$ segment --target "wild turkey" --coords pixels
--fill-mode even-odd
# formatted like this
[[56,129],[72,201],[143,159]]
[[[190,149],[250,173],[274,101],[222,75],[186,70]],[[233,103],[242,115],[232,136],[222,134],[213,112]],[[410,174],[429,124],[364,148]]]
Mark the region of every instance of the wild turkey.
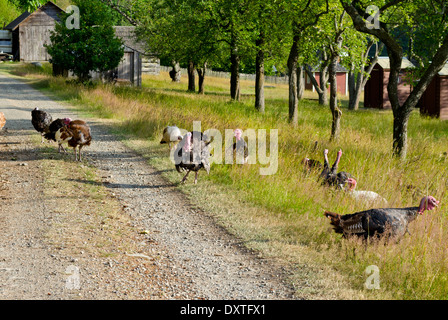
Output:
[[337,157],[333,165],[330,170],[328,158],[328,149],[324,149],[324,168],[320,175],[319,179],[323,179],[322,183],[331,186],[336,186],[340,188],[343,188],[347,182],[347,181],[351,176],[351,174],[347,172],[337,172],[338,167],[342,154],[342,150],[338,151]]
[[[56,141],[55,133],[61,128],[70,124],[72,120],[69,118],[63,118],[61,119],[59,118],[51,122],[47,131],[44,135],[44,138],[48,140]],[[60,147],[59,150],[60,152]]]
[[204,169],[209,175],[210,169],[210,165],[209,160],[210,156],[209,145],[211,141],[206,142],[206,136],[199,132],[193,131],[186,134],[180,144],[178,144],[174,154],[175,158],[175,168],[181,174],[183,169],[187,171],[181,182],[182,184],[186,181],[188,176],[191,171],[195,171],[195,178],[194,183],[197,184],[199,170]]
[[242,137],[242,133],[243,133],[241,129],[235,129],[234,134],[236,141],[233,143],[232,148],[236,161],[236,163],[240,164],[244,164],[248,162],[249,152],[247,143]]
[[396,208],[386,208],[372,209],[351,214],[341,215],[333,212],[325,211],[324,215],[331,220],[331,225],[333,225],[334,231],[342,234],[346,237],[351,236],[357,236],[366,239],[373,236],[380,237],[386,235],[389,237],[394,237],[401,238],[408,230],[408,224],[414,220],[426,210],[431,210],[438,206],[439,202],[433,196],[426,196],[422,198],[418,207]]
[[351,178],[347,179],[347,185],[346,192],[352,197],[357,200],[366,202],[375,203],[380,203],[386,205],[387,205],[387,200],[382,197],[377,193],[372,191],[356,190],[355,190],[357,183],[357,182],[354,178]]
[[160,142],[160,144],[165,144],[166,142],[169,146],[170,152],[183,138],[183,137],[180,130],[177,126],[168,126],[164,128],[163,132],[163,136]]
[[0,130],[2,130],[6,123],[6,118],[3,112],[0,112]]
[[70,124],[62,127],[56,132],[55,137],[60,147],[65,151],[62,146],[63,143],[67,143],[71,147],[74,149],[75,157],[75,161],[82,161],[81,150],[84,146],[90,146],[92,139],[89,126],[85,122],[81,120],[75,120],[70,122]]
[[38,107],[34,108],[31,113],[32,118],[31,120],[32,124],[36,131],[37,131],[42,134],[41,135],[41,141],[43,144],[44,140],[44,135],[50,132],[50,126],[53,120],[52,121],[52,116],[48,112],[41,110],[40,111]]
[[305,170],[308,171],[317,170],[321,170],[323,166],[321,162],[317,160],[313,159],[310,159],[306,157],[302,160],[302,165],[303,165]]

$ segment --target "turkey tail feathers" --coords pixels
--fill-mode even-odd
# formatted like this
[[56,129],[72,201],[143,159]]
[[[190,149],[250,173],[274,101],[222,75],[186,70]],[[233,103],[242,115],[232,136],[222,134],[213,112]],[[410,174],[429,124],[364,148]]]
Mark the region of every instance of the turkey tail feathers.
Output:
[[340,233],[343,231],[343,230],[340,224],[341,220],[341,216],[338,214],[333,212],[327,211],[325,211],[324,215],[331,220],[330,224],[334,226],[334,228],[335,232]]
[[340,220],[340,215],[336,213],[328,211],[325,211],[324,215],[332,221],[332,225],[333,223],[334,222],[339,222]]

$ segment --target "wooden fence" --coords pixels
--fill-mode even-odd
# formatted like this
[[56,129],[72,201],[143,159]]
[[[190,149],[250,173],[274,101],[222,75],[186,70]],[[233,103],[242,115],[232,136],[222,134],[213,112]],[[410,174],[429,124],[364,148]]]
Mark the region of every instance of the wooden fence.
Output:
[[[279,77],[281,76],[265,76],[265,82],[267,83],[278,84],[288,84],[289,82],[289,77],[287,76]],[[213,70],[207,69],[206,74],[206,76],[222,78],[229,78],[230,80],[230,72],[215,71]],[[255,81],[255,74],[248,74],[240,73],[240,80],[244,80]],[[160,71],[164,72],[168,72],[173,69],[172,68],[171,66],[160,66]],[[183,68],[181,68],[181,74],[186,75],[187,73],[187,69]]]

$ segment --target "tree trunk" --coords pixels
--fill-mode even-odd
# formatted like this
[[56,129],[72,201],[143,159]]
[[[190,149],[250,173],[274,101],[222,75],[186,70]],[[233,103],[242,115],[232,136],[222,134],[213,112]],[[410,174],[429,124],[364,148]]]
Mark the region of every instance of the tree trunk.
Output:
[[364,75],[362,72],[358,72],[356,76],[353,71],[353,74],[349,74],[349,102],[348,109],[351,110],[358,110],[362,91],[364,80]]
[[309,77],[319,97],[319,104],[323,105],[327,104],[327,91],[326,84],[328,81],[328,68],[326,64],[325,66],[321,68],[320,85],[318,83],[314,76],[313,71],[312,73],[309,66],[305,67],[305,70]]
[[320,74],[319,81],[321,90],[319,92],[318,90],[319,100],[319,104],[322,105],[326,105],[328,102],[328,91],[327,84],[329,79],[328,66],[328,65],[324,63],[321,68],[320,70]]
[[299,66],[297,70],[297,96],[298,100],[301,100],[303,98],[304,94],[305,87],[304,68],[303,66]]
[[172,61],[172,69],[169,73],[170,77],[171,78],[173,82],[180,82],[181,75],[181,71],[179,63],[175,61]]
[[351,63],[349,72],[348,73],[348,82],[347,80],[348,85],[349,99],[348,109],[350,110],[354,110],[354,98],[356,90],[356,81],[357,77],[356,76],[357,72],[355,72],[355,68],[354,63]]
[[196,91],[195,86],[195,65],[193,61],[189,61],[188,68],[187,67],[188,77],[188,91],[193,92],[195,92]]
[[401,112],[394,112],[393,131],[393,150],[394,154],[398,155],[401,159],[405,159],[407,152],[407,131],[408,125],[409,115]]
[[256,68],[255,91],[255,107],[259,112],[264,113],[265,111],[264,87],[265,76],[264,73],[264,52],[262,48],[264,41],[264,35],[261,31],[259,38],[256,42],[256,46],[258,47],[258,50],[256,58]]
[[375,43],[376,47],[374,56],[371,60],[367,68],[365,68],[364,72],[355,72],[353,66],[351,69],[349,75],[349,101],[348,110],[358,110],[359,106],[360,99],[362,91],[374,67],[378,60],[378,57],[384,47],[384,43],[379,44],[374,42],[375,41],[370,41],[367,46],[366,50],[363,55],[363,65],[365,66],[368,60],[368,55],[371,48]]
[[339,57],[336,55],[332,56],[329,68],[330,95],[330,104],[329,104],[332,115],[332,126],[330,140],[338,140],[340,131],[340,123],[342,112],[338,107],[337,98],[337,87],[336,68]]
[[288,59],[288,64],[289,86],[289,122],[296,126],[298,125],[298,95],[297,88],[298,84],[297,79],[298,73],[297,75],[298,53],[298,45],[300,38],[298,35],[294,35],[293,42]]
[[240,58],[236,44],[233,42],[231,49],[231,54],[230,58],[231,66],[230,92],[232,101],[233,100],[238,101],[240,100],[240,85],[239,72]]
[[198,94],[204,94],[204,83],[206,71],[207,62],[204,62],[203,66],[201,68],[197,68],[198,78],[199,78],[198,87]]

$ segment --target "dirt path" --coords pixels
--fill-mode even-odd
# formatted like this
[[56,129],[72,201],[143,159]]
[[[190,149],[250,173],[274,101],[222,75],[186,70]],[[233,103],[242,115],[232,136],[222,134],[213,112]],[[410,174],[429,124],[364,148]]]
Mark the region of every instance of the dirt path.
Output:
[[[139,156],[115,139],[101,122],[89,119],[95,143],[84,153],[88,163],[82,164],[73,162],[71,152],[67,157],[57,154],[56,147],[48,152],[42,152],[31,137],[36,135],[30,121],[30,112],[35,106],[48,111],[55,117],[79,118],[75,112],[43,95],[22,82],[0,73],[0,108],[7,118],[7,132],[0,133],[0,198],[2,202],[0,210],[0,299],[292,299],[293,288],[284,281],[286,275],[283,270],[249,252],[239,245],[238,241],[214,223],[213,217],[192,207],[182,194]],[[76,188],[97,187],[114,206],[121,206],[121,215],[112,222],[104,218],[98,222],[97,217],[84,213],[90,209],[86,196],[76,195]],[[44,174],[49,157],[55,160],[62,176],[67,188],[75,188],[74,194],[66,195],[48,191],[49,185]],[[94,243],[83,233],[76,237],[80,224],[87,224],[94,235],[108,240],[109,255],[92,248]],[[85,165],[94,168],[95,175],[100,181],[81,175],[70,178],[70,170],[86,170]],[[74,209],[61,209],[62,200],[73,201]],[[120,238],[111,234],[117,227],[120,231]],[[120,249],[125,241],[130,252]],[[52,188],[58,190],[57,180]]]

